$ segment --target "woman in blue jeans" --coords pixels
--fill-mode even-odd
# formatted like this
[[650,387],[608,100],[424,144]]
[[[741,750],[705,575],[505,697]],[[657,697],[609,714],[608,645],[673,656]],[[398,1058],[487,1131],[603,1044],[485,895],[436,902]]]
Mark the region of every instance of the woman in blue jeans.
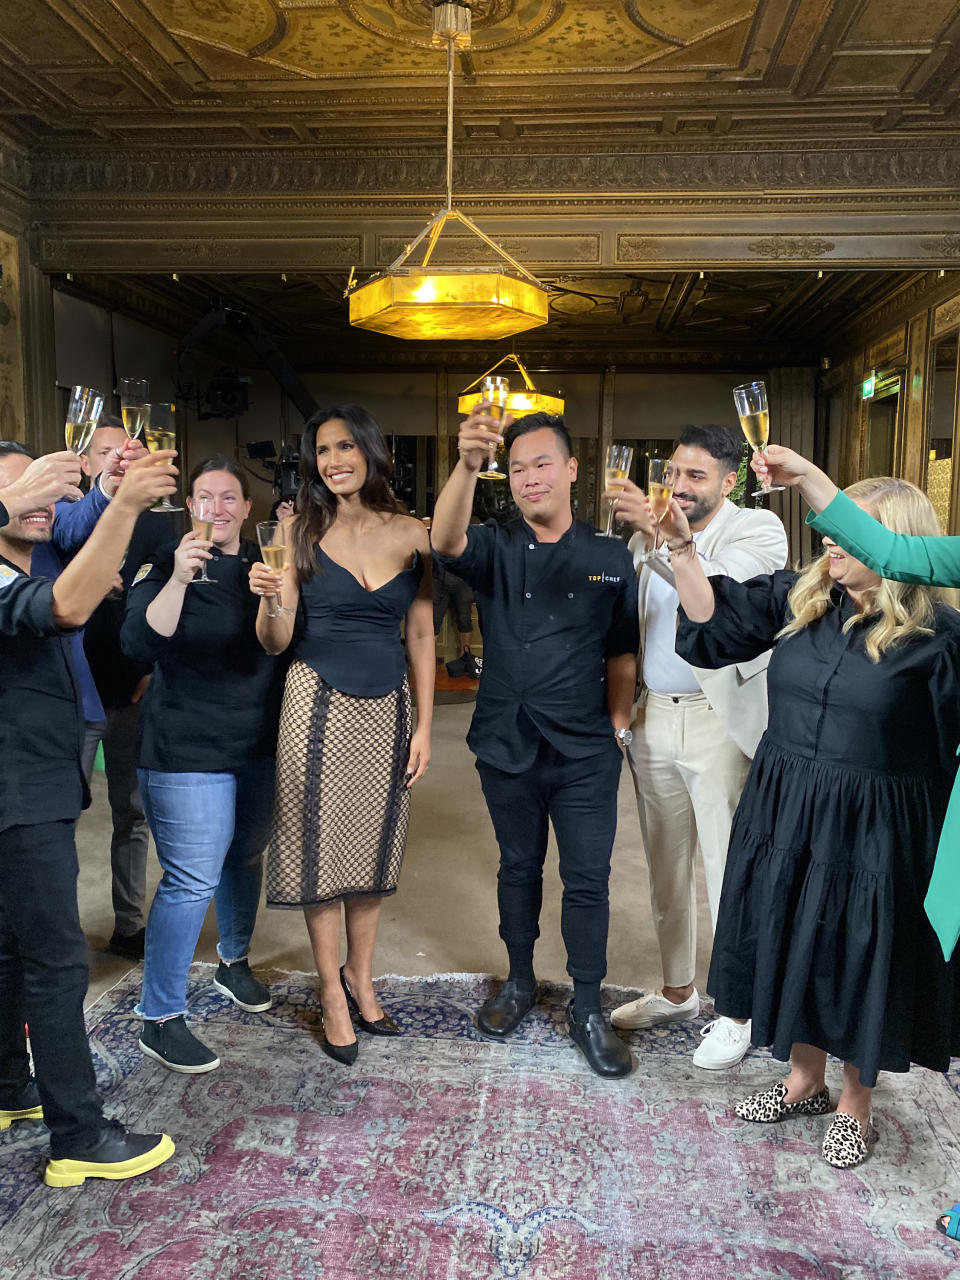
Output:
[[[147,922],[142,997],[136,1013],[144,1019],[140,1048],[175,1072],[197,1073],[216,1069],[220,1059],[190,1031],[185,1021],[187,977],[207,908],[214,898],[219,935],[216,989],[247,1011],[260,1012],[270,1007],[269,990],[251,973],[247,956],[259,902],[263,851],[268,838],[272,810],[277,729],[285,663],[264,653],[255,635],[257,602],[247,587],[250,564],[261,559],[258,547],[240,536],[251,505],[245,472],[220,454],[199,464],[191,474],[188,507],[204,496],[213,503],[214,525],[211,543],[189,532],[176,544],[138,568],[130,588],[121,639],[129,657],[155,664],[142,709],[139,780],[145,810],[163,871]],[[195,581],[195,574],[205,562],[210,582]]]

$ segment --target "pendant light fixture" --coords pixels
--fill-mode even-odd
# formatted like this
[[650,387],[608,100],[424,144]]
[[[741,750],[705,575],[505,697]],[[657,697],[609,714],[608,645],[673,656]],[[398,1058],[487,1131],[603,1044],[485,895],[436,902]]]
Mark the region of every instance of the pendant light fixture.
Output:
[[[466,3],[435,4],[433,43],[447,45],[446,204],[388,268],[361,284],[355,283],[352,269],[345,294],[349,302],[350,324],[404,339],[448,339],[497,340],[548,323],[548,289],[452,204],[454,51],[470,45],[471,9]],[[459,224],[496,255],[495,264],[435,267],[430,263],[442,232],[450,223]],[[414,262],[422,245],[422,261]]]

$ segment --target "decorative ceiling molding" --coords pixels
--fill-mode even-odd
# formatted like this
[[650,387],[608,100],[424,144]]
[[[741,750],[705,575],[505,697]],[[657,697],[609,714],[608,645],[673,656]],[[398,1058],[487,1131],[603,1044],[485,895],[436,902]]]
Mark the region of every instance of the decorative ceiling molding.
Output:
[[[834,146],[782,148],[622,151],[589,154],[565,152],[525,155],[493,150],[454,157],[454,187],[461,203],[477,192],[509,202],[525,202],[538,193],[562,191],[568,195],[671,192],[719,195],[732,207],[742,207],[750,192],[828,194],[835,191],[875,196],[878,191],[937,190],[953,198],[960,209],[960,133],[950,139],[918,140],[910,145],[889,142],[851,149]],[[334,188],[339,196],[377,194],[386,201],[405,195],[428,200],[431,190],[439,206],[445,181],[442,155],[405,154],[397,147],[343,154],[314,149],[272,150],[251,147],[226,151],[101,149],[35,150],[30,168],[32,197],[46,201],[71,202],[110,191],[111,202],[150,195],[243,196],[268,193],[284,199],[326,195]]]

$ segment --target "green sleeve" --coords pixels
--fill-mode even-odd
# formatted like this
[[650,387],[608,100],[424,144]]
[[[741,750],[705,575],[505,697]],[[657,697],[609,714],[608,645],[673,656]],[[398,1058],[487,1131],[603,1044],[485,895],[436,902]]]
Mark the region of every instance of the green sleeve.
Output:
[[833,539],[846,551],[860,560],[872,570],[884,578],[921,584],[954,587],[960,586],[960,537],[932,536],[911,536],[894,533],[869,515],[841,491],[820,514],[809,513],[806,522],[819,532]]

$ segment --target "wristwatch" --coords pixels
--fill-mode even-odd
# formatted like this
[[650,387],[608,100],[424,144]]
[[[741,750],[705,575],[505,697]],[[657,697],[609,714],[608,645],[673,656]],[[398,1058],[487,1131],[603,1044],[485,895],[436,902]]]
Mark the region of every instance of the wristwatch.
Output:
[[627,747],[632,743],[633,737],[632,731],[628,728],[621,728],[614,731],[618,745],[623,748]]

